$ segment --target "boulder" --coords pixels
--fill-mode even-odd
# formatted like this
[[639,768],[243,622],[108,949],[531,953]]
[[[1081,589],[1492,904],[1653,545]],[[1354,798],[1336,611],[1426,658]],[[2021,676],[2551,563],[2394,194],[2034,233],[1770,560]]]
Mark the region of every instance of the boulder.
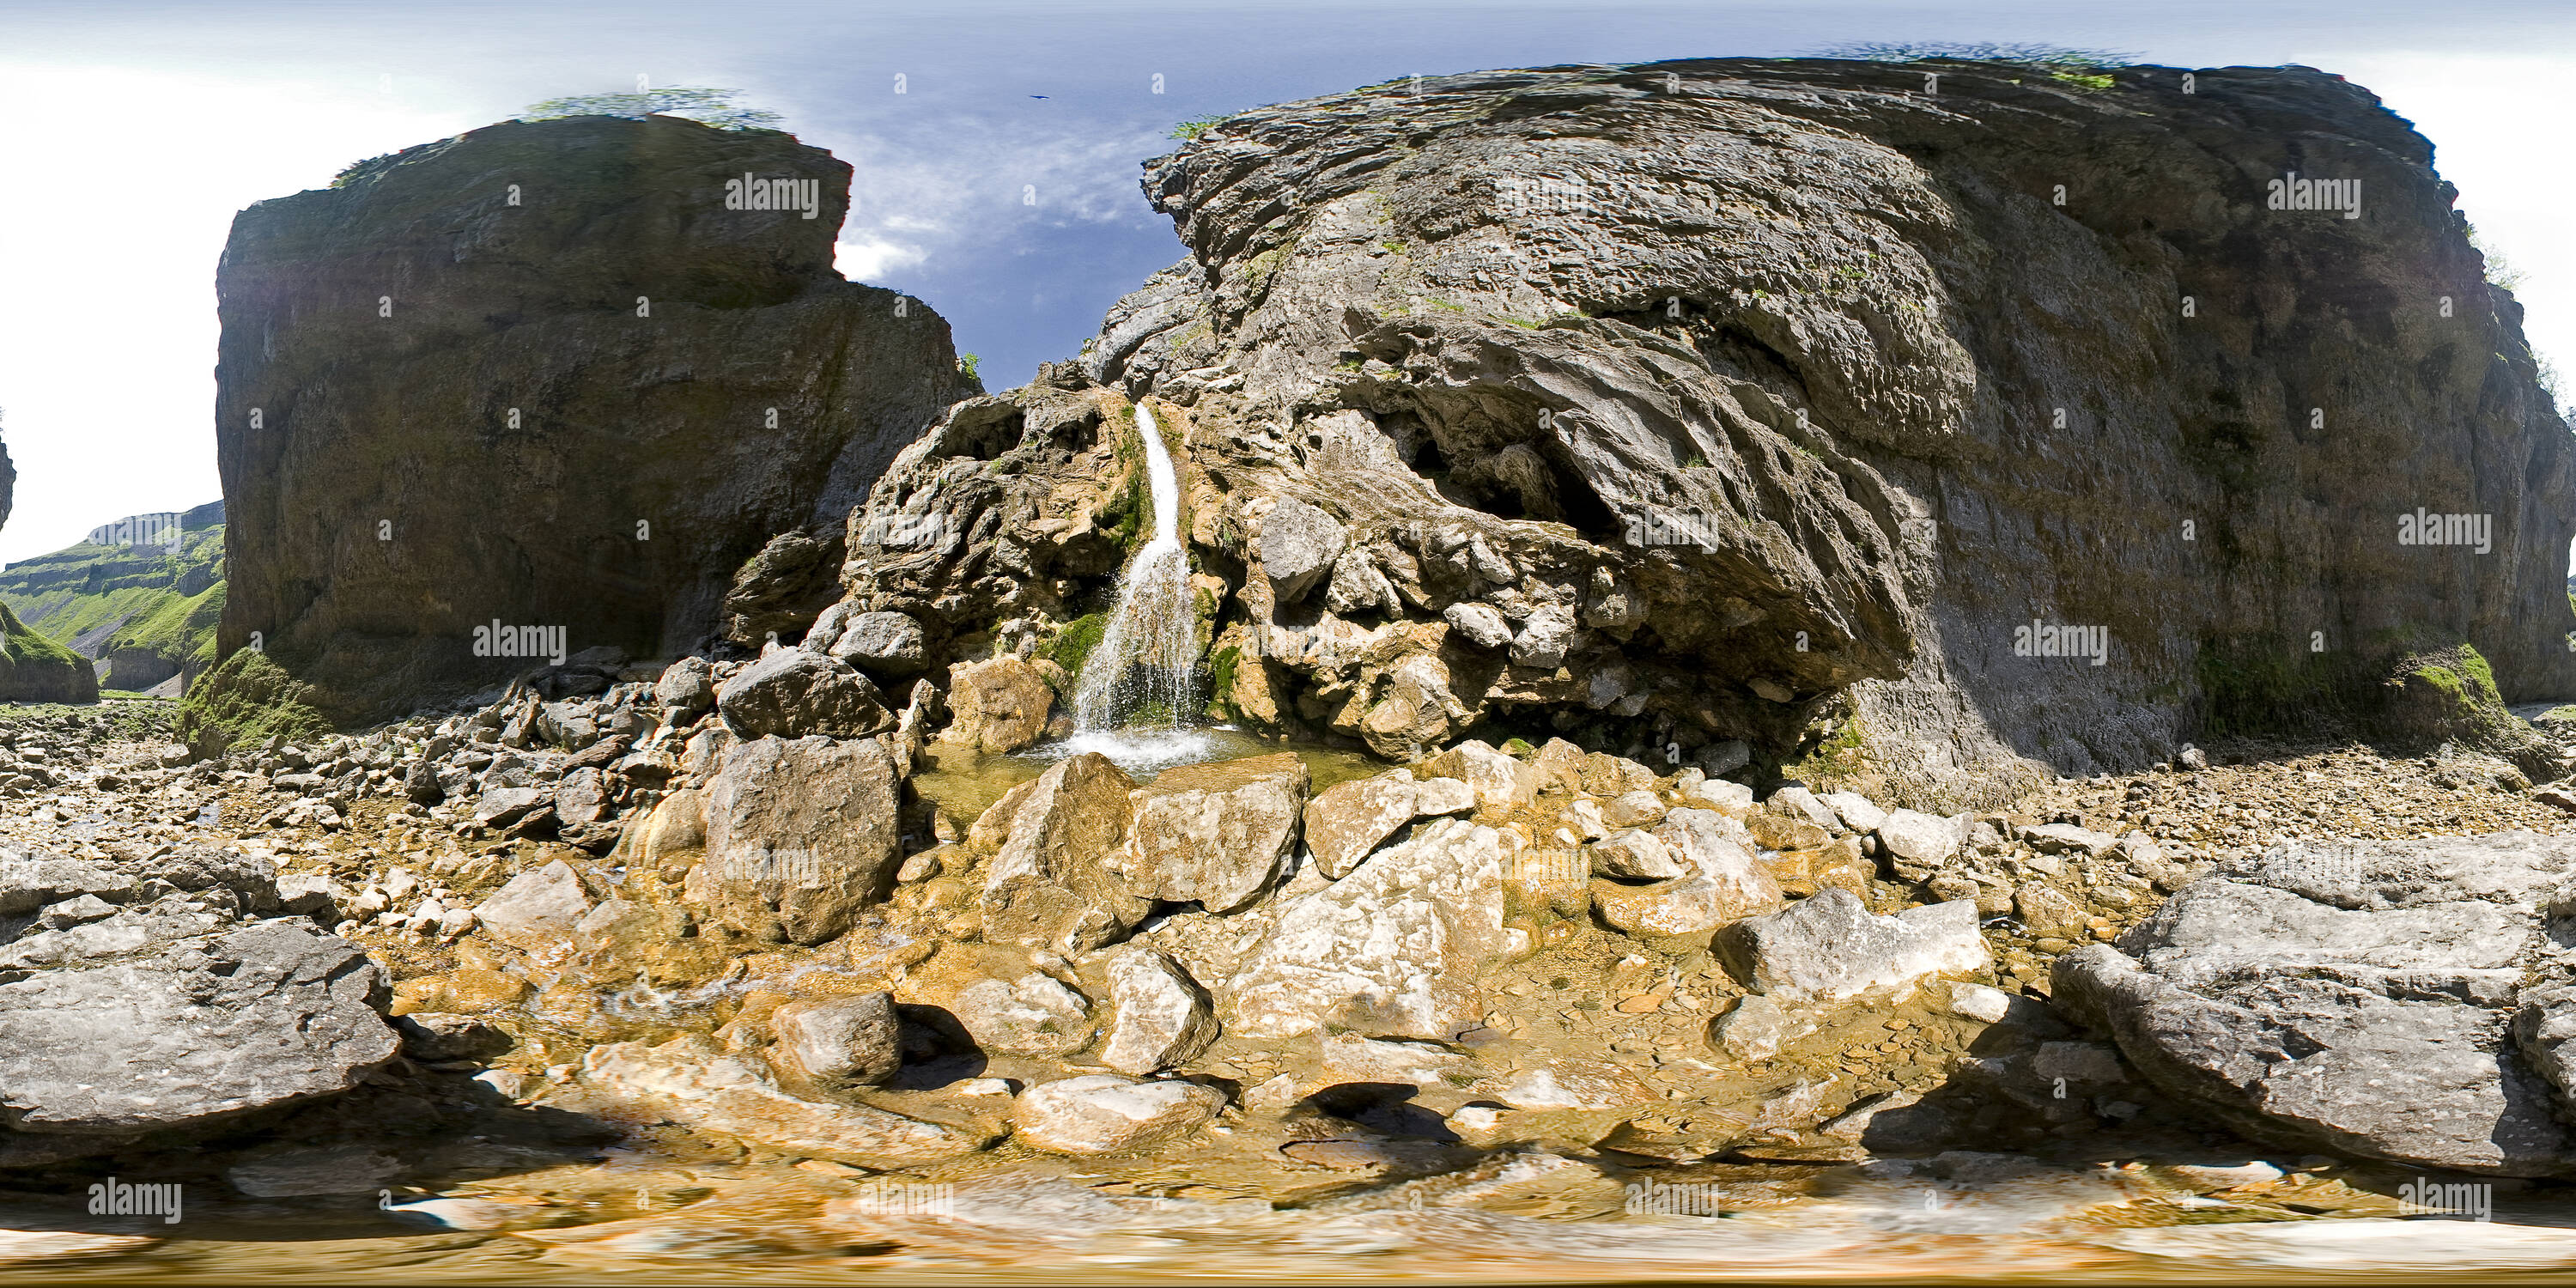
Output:
[[841,631],[828,647],[829,656],[874,673],[899,676],[914,675],[928,668],[925,634],[919,622],[905,614],[889,610],[851,614],[841,625]]
[[1338,881],[1387,838],[1414,819],[1418,795],[1416,781],[1409,770],[1399,769],[1373,777],[1343,781],[1318,793],[1304,806],[1304,839],[1319,872]]
[[1876,832],[1884,823],[1887,812],[1858,794],[1850,792],[1833,792],[1819,799],[1832,810],[1841,823],[1841,830],[1864,834]]
[[1343,546],[1345,535],[1342,525],[1324,510],[1291,497],[1280,499],[1262,520],[1259,553],[1263,572],[1269,580],[1277,604],[1295,604],[1331,569]]
[[1217,1114],[1227,1102],[1223,1093],[1197,1084],[1177,1081],[1140,1081],[1116,1075],[1088,1075],[1037,1085],[1021,1095],[1014,1106],[1015,1140],[1030,1147],[1060,1154],[1083,1155],[1112,1153],[1160,1143],[1195,1128]]
[[1957,821],[1901,808],[1887,811],[1876,834],[1896,873],[1908,881],[1922,881],[1943,867],[1958,854],[1963,840]]
[[1008,753],[1033,745],[1044,736],[1054,701],[1054,691],[1035,667],[1017,657],[1007,656],[952,665],[947,701],[952,721],[937,737],[942,747],[989,754]]
[[2082,941],[2090,938],[2085,909],[2056,888],[2034,881],[2019,887],[2014,894],[2014,905],[2025,928],[2035,937]]
[[1106,976],[1110,1017],[1097,1062],[1121,1073],[1141,1076],[1187,1062],[1214,1041],[1219,1032],[1208,994],[1166,956],[1132,942],[1107,949],[1101,966]]
[[779,1081],[788,1087],[839,1090],[882,1083],[894,1075],[901,1062],[900,1026],[891,994],[882,991],[816,999],[800,999],[783,1003],[771,1012],[768,1022],[773,1039],[765,1054]]
[[1611,833],[1590,846],[1589,870],[1596,875],[1623,880],[1658,881],[1682,877],[1695,870],[1685,864],[1659,839],[1650,833],[1630,828]]
[[898,1167],[957,1157],[989,1146],[999,1133],[919,1120],[861,1104],[816,1102],[788,1094],[757,1064],[724,1052],[702,1037],[687,1035],[654,1047],[635,1041],[593,1047],[582,1060],[583,1087],[606,1106],[756,1143],[807,1157],[867,1167]]
[[674,724],[685,724],[713,708],[716,700],[711,667],[705,659],[693,656],[679,659],[666,667],[654,685],[654,697]]
[[1251,1038],[1280,1038],[1315,1031],[1329,1024],[1363,1035],[1446,1040],[1481,1016],[1474,980],[1481,966],[1524,945],[1503,927],[1504,834],[1459,820],[1443,818],[1418,827],[1409,839],[1374,854],[1341,880],[1321,890],[1275,904],[1271,925],[1235,975],[1217,985],[1228,1032]]
[[[2545,1013],[2564,980],[2547,971],[2526,987],[2526,962],[2549,947],[2543,928],[2576,861],[2576,839],[2510,833],[2397,841],[2281,845],[2232,870],[2190,883],[2114,945],[2089,944],[2057,960],[2055,1001],[2084,1024],[2110,1035],[2146,1081],[2261,1140],[2424,1167],[2513,1176],[2565,1175],[2576,1163],[2549,1076],[2554,1063]],[[2516,1009],[2533,1016],[2517,1034]]]
[[1467,740],[1411,767],[1416,779],[1453,778],[1467,783],[1481,805],[1526,803],[1536,796],[1538,777],[1536,766],[1522,762],[1480,740]]
[[474,908],[477,924],[499,941],[543,958],[564,953],[574,945],[576,926],[592,906],[577,873],[559,858],[534,871],[518,875]]
[[802,649],[781,649],[753,663],[720,687],[716,707],[728,726],[744,739],[821,737],[852,739],[890,731],[896,723],[873,682],[843,661]]
[[988,941],[1046,948],[1067,956],[1101,947],[1121,937],[1152,909],[1152,900],[1133,893],[1111,864],[1125,846],[1134,811],[1135,782],[1098,753],[1080,753],[1052,767],[1035,780],[1013,814],[1007,838],[990,864],[980,900],[984,936]]
[[1974,902],[1958,901],[1910,908],[1892,916],[1873,915],[1850,891],[1828,887],[1782,911],[1738,922],[1717,933],[1715,947],[1731,971],[1753,991],[1788,999],[1843,1002],[1866,994],[1903,991],[1935,975],[1981,973],[1992,966],[1992,952],[1980,932]]
[[1553,670],[1564,663],[1576,632],[1573,609],[1561,604],[1546,604],[1532,611],[1512,641],[1509,656],[1512,666]]
[[880,740],[838,741],[815,736],[792,741],[771,737],[735,745],[724,751],[718,771],[704,788],[706,846],[684,885],[687,897],[745,934],[809,945],[830,940],[848,929],[859,912],[890,894],[902,857],[900,826],[901,786],[896,766]]
[[999,1054],[1026,1056],[1064,1056],[1089,1045],[1095,1030],[1088,1001],[1079,993],[1051,977],[1033,972],[1016,980],[982,979],[959,991],[950,1010],[979,1047]]
[[1198,902],[1210,913],[1231,913],[1254,903],[1278,881],[1295,850],[1309,781],[1307,766],[1294,752],[1170,768],[1132,795],[1133,816],[1115,866],[1129,889],[1140,898],[1170,902]]
[[209,919],[137,908],[74,929],[40,933],[12,945],[0,989],[0,1118],[16,1131],[115,1136],[202,1123],[350,1089],[397,1054],[400,1040],[380,1015],[392,1000],[385,972],[354,945],[303,924],[279,921],[227,927]]

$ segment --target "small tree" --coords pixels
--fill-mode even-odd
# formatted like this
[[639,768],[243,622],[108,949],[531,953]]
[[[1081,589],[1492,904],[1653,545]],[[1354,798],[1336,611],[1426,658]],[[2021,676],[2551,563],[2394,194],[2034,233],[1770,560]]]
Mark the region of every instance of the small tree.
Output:
[[739,90],[704,87],[673,86],[640,91],[571,96],[541,101],[521,111],[514,119],[525,121],[548,121],[580,116],[606,116],[639,120],[652,115],[677,116],[727,130],[774,129],[784,118],[778,113],[732,105]]

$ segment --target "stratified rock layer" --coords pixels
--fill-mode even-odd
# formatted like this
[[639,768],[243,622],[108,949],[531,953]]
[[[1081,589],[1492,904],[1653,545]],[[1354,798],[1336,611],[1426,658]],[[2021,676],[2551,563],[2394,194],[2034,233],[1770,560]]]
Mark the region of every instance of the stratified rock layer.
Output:
[[[1915,68],[1803,59],[1561,67],[1408,81],[1238,114],[1148,167],[1145,186],[1192,252],[1114,308],[1083,358],[1006,397],[965,403],[893,468],[852,530],[852,597],[922,619],[936,649],[1023,614],[1069,620],[1083,590],[1114,569],[1134,467],[1124,402],[1144,398],[1180,440],[1184,519],[1203,566],[1228,582],[1214,636],[1222,707],[1257,724],[1353,737],[1397,759],[1450,743],[1480,722],[1733,769],[1740,739],[1784,759],[1834,710],[1857,716],[1854,781],[1877,799],[1953,808],[2004,800],[2042,775],[2161,761],[2214,709],[2241,728],[2376,702],[2392,649],[2467,639],[2486,655],[2507,698],[2576,691],[2562,578],[2575,512],[2566,429],[2537,384],[2512,297],[2487,285],[2425,141],[2357,85],[2304,68],[2202,70],[2121,68],[2104,87],[1996,65],[1944,64],[1937,95]],[[2269,207],[2267,184],[2287,174],[2358,182],[2359,214]],[[2400,542],[2400,514],[2488,515],[2489,551]]]

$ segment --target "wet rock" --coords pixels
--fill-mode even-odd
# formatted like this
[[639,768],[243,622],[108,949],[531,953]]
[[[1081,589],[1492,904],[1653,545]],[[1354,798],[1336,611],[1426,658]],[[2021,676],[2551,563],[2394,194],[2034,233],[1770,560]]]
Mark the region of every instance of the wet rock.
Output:
[[768,1023],[774,1040],[765,1052],[772,1069],[784,1086],[832,1091],[882,1083],[896,1072],[901,1062],[900,1025],[891,993],[874,992],[821,999],[801,999],[784,1003],[771,1012]]
[[1516,1072],[1490,1094],[1514,1108],[1529,1110],[1609,1110],[1659,1102],[1662,1097],[1629,1070],[1603,1061],[1560,1060]]
[[1875,916],[1849,891],[1829,887],[1783,911],[1738,922],[1716,935],[1716,947],[1732,972],[1756,991],[1786,998],[1841,1002],[1871,992],[1903,990],[1935,975],[1973,973],[1991,967],[1993,954],[1980,933],[1974,903],[1954,902],[1910,908],[1893,916]]
[[1068,955],[1101,947],[1124,935],[1151,910],[1152,901],[1133,894],[1109,863],[1125,844],[1133,813],[1134,782],[1098,753],[1082,753],[1053,766],[1035,781],[1012,816],[1007,838],[988,867],[986,885],[980,896],[984,934],[988,941],[1046,948]]
[[828,655],[871,672],[895,676],[914,675],[928,668],[924,631],[919,623],[909,616],[895,611],[875,611],[849,615],[838,636],[829,644]]
[[1053,691],[1036,668],[1016,657],[1008,656],[952,666],[947,701],[953,720],[937,737],[941,745],[988,754],[1008,753],[1030,746],[1044,736],[1054,699]]
[[1217,1038],[1219,1032],[1207,992],[1166,957],[1139,944],[1122,944],[1105,953],[1110,1018],[1097,1062],[1121,1073],[1142,1076],[1189,1061]]
[[407,1167],[398,1159],[367,1144],[320,1147],[288,1148],[261,1154],[225,1169],[225,1178],[240,1194],[257,1199],[363,1194],[377,1190],[402,1175]]
[[1326,574],[1341,551],[1344,540],[1343,525],[1321,509],[1294,498],[1281,498],[1262,520],[1259,551],[1262,570],[1269,579],[1277,602],[1284,605],[1296,603]]
[[649,812],[631,823],[626,841],[635,864],[661,871],[667,878],[682,879],[705,845],[705,800],[700,790],[682,787],[666,794]]
[[1756,994],[1741,998],[1732,1009],[1711,1024],[1710,1035],[1711,1045],[1736,1061],[1749,1062],[1766,1059],[1776,1054],[1791,1035],[1792,1023],[1780,1006],[1769,997]]
[[0,986],[0,1115],[17,1131],[117,1136],[207,1121],[349,1089],[397,1053],[398,1039],[378,1013],[391,1001],[385,972],[353,945],[300,924],[272,921],[227,930],[180,918],[155,919],[140,910],[38,940],[87,936],[99,950],[44,963],[28,942],[13,946],[13,966],[52,965]]
[[1142,1082],[1116,1075],[1088,1075],[1034,1086],[1018,1098],[1012,1113],[1018,1142],[1054,1153],[1081,1155],[1111,1153],[1159,1143],[1199,1126],[1224,1107],[1225,1095],[1213,1089],[1177,1080]]
[[588,1089],[607,1104],[812,1157],[862,1166],[885,1167],[936,1161],[973,1152],[991,1143],[996,1134],[976,1128],[928,1122],[859,1104],[813,1102],[786,1093],[756,1064],[727,1054],[702,1038],[687,1035],[657,1047],[629,1041],[592,1048],[582,1061],[581,1076]]
[[1419,826],[1410,838],[1371,856],[1347,876],[1322,890],[1279,902],[1270,928],[1235,977],[1218,985],[1229,1033],[1273,1039],[1311,1032],[1330,1023],[1363,1035],[1446,1039],[1479,1015],[1474,980],[1480,966],[1521,946],[1502,924],[1504,841],[1494,829],[1445,818]]
[[574,942],[576,926],[592,906],[577,873],[560,858],[535,871],[515,877],[474,909],[478,924],[493,937],[531,954],[548,957],[568,951]]
[[1404,1084],[1427,1090],[1442,1090],[1471,1083],[1479,1074],[1468,1056],[1437,1043],[1381,1040],[1334,1032],[1322,1037],[1319,1067],[1327,1085],[1362,1083]]
[[1234,912],[1261,898],[1277,882],[1296,846],[1309,779],[1307,767],[1296,754],[1282,754],[1169,769],[1133,796],[1133,817],[1116,864],[1129,889],[1139,897],[1169,902],[1197,902],[1214,914]]
[[901,859],[901,787],[896,767],[880,740],[839,741],[811,736],[791,741],[768,737],[729,748],[704,792],[706,841],[703,855],[690,872],[684,890],[691,901],[746,934],[809,945],[827,941],[847,930],[861,911],[890,894]]
[[725,683],[718,692],[717,709],[727,724],[745,739],[822,737],[849,739],[862,738],[893,729],[895,722],[875,685],[867,677],[840,660],[801,649],[783,649],[757,661]]
[[2542,999],[2551,980],[2525,991],[2524,966],[2565,873],[2576,868],[2576,840],[2510,833],[2476,837],[2280,846],[2230,872],[2190,883],[2114,946],[2089,944],[2057,960],[2054,1000],[2087,1026],[2109,1034],[2145,1080],[2259,1139],[2422,1166],[2505,1175],[2559,1175],[2576,1163],[2547,1078],[2548,1052],[2517,1047],[2509,1018],[2519,996]]
[[423,1061],[484,1060],[503,1055],[516,1044],[510,1034],[476,1016],[436,1012],[413,1012],[393,1018],[392,1025],[400,1036],[403,1053]]
[[1001,1054],[1050,1057],[1070,1054],[1089,1044],[1095,1032],[1088,1001],[1068,986],[1043,974],[1032,973],[1012,982],[985,978],[959,991],[950,1009],[979,1047]]

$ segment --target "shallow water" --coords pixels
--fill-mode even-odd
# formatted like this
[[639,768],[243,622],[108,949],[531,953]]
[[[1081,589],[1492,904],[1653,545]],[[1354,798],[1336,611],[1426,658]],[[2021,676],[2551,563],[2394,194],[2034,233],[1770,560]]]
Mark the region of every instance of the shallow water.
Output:
[[1099,752],[1136,780],[1148,783],[1165,770],[1178,766],[1294,751],[1307,765],[1315,792],[1337,783],[1385,772],[1390,766],[1363,752],[1305,744],[1282,743],[1229,727],[1203,727],[1198,729],[1079,734],[1006,755],[948,754],[912,776],[913,788],[962,828],[1010,790],[1068,757],[1086,752]]
[[1061,1167],[1023,1172],[1000,1168],[938,1187],[935,1202],[886,1203],[872,1181],[779,1165],[709,1166],[614,1149],[597,1161],[462,1187],[513,1206],[509,1230],[410,1230],[374,1211],[374,1195],[263,1201],[192,1195],[185,1221],[63,1218],[75,1201],[0,1203],[0,1273],[41,1282],[595,1282],[610,1276],[655,1282],[1144,1283],[1246,1281],[1527,1283],[1888,1280],[1951,1282],[2576,1282],[2576,1205],[2502,1202],[2495,1222],[2314,1216],[2258,1205],[2179,1208],[2116,1169],[2043,1172],[1967,1186],[1864,1168],[1703,1168],[1711,1215],[1650,1215],[1598,1210],[1528,1177],[1387,1184],[1289,1209],[1226,1195],[1163,1197],[1194,1186],[1113,1181]]

